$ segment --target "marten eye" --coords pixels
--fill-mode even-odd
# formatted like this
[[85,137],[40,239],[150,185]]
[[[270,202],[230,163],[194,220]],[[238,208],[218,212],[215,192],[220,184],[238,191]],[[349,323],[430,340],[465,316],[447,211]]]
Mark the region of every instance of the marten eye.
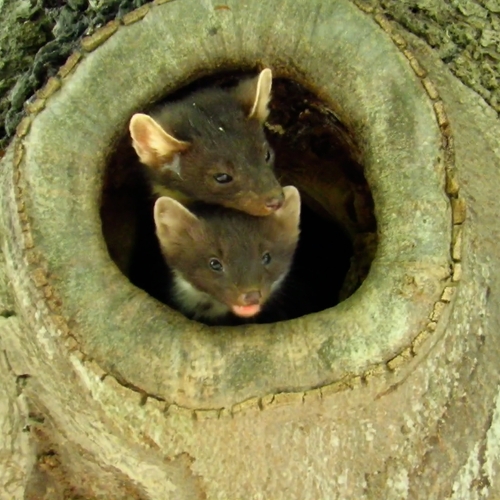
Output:
[[265,252],[262,257],[262,261],[263,265],[268,265],[271,261],[271,256],[269,252]]
[[271,160],[273,155],[270,149],[267,149],[265,155],[265,159],[266,163],[269,163]]
[[223,173],[218,173],[214,175],[214,178],[218,183],[223,184],[231,182],[233,179],[229,174]]
[[217,272],[222,272],[223,270],[223,266],[221,262],[218,259],[212,258],[209,262],[211,269]]

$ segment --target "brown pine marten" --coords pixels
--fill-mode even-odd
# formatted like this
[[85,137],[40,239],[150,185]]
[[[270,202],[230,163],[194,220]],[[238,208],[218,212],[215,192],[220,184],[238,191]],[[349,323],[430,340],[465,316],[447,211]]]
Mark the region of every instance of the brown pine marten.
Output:
[[230,324],[234,319],[243,318],[242,322],[258,320],[269,300],[282,286],[290,270],[299,236],[300,198],[298,190],[292,186],[283,187],[284,199],[279,208],[266,217],[255,217],[240,211],[219,206],[202,204],[194,204],[187,208],[173,198],[161,197],[155,202],[154,213],[156,232],[163,256],[171,271],[172,279],[169,286],[170,303],[190,318],[211,324]]
[[255,78],[242,80],[235,88],[225,89],[216,87],[199,90],[180,100],[164,104],[149,115],[140,113],[132,116],[129,126],[133,146],[141,162],[146,166],[145,171],[156,194],[169,196],[188,206],[191,201],[200,201],[232,208],[257,216],[265,216],[280,208],[283,202],[283,191],[274,173],[274,154],[265,137],[263,125],[267,117],[272,83],[271,69],[265,69]]

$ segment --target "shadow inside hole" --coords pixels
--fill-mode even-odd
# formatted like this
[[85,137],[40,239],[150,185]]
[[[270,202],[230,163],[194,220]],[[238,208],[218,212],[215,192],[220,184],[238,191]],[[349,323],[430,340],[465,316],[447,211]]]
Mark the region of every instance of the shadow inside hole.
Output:
[[[287,79],[273,79],[273,93],[266,133],[276,155],[275,169],[282,185],[294,185],[300,190],[302,200],[301,235],[289,279],[259,316],[258,321],[264,323],[293,318],[332,307],[352,294],[365,279],[376,251],[377,235],[371,192],[364,176],[360,152],[353,133],[344,126],[328,106],[316,96],[297,83]],[[152,216],[154,202],[127,132],[120,141],[110,162],[104,178],[101,211],[103,232],[111,257],[132,283],[164,303],[171,305],[167,293],[170,275],[159,249]],[[178,99],[198,88],[214,84],[228,86],[234,84],[242,75],[232,74],[201,79],[168,96],[168,99]]]

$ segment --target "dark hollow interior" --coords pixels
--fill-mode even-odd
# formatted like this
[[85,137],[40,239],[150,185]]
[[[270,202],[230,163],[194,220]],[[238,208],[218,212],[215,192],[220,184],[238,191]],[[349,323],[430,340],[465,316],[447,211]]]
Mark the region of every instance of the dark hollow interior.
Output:
[[[332,307],[352,294],[365,279],[376,250],[377,234],[372,195],[363,173],[362,155],[354,134],[336,115],[328,105],[314,94],[296,82],[283,78],[273,79],[271,113],[265,126],[268,139],[275,152],[275,171],[282,185],[295,185],[301,193],[302,202],[301,223],[301,234],[289,281],[279,298],[281,308],[289,319]],[[101,210],[103,232],[111,258],[132,283],[164,303],[169,303],[166,293],[169,274],[160,252],[154,231],[153,208],[154,200],[144,179],[127,130],[121,137],[110,160],[104,177]],[[242,74],[226,74],[200,79],[170,95],[165,99],[176,99],[196,89],[209,85],[231,86]],[[270,304],[268,313],[261,314],[256,321],[264,323],[276,321]]]

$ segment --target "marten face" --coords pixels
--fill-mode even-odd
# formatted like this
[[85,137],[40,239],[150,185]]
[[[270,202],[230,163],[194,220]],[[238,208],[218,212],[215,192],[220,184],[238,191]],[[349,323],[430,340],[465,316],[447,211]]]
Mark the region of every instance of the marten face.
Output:
[[266,139],[262,125],[267,117],[271,78],[269,70],[264,70],[257,79],[244,82],[233,90],[209,89],[197,92],[180,101],[163,106],[153,117],[139,114],[133,116],[130,127],[134,146],[142,162],[149,167],[147,171],[156,192],[161,195],[177,191],[189,199],[236,209],[257,216],[265,216],[280,208],[283,202],[283,191],[274,174],[274,154]]
[[261,125],[257,121],[246,118],[241,109],[229,101],[219,107],[219,115],[207,122],[204,116],[204,109],[196,108],[187,121],[195,126],[189,132],[191,139],[189,148],[179,156],[179,175],[174,175],[167,169],[159,170],[157,175],[153,177],[155,188],[159,185],[180,191],[189,198],[240,210],[252,215],[261,216],[268,215],[280,207],[283,202],[283,191],[274,174],[274,153],[267,141]]
[[274,292],[278,289],[290,270],[299,235],[300,198],[297,190],[291,186],[284,188],[285,195],[283,205],[268,217],[253,217],[241,212],[210,206],[196,211],[196,215],[171,198],[163,197],[155,203],[155,217],[158,239],[167,263],[173,271],[176,288],[174,292],[180,308],[195,317],[209,316],[215,309],[220,315],[229,312],[241,317],[252,317],[261,312],[263,306]]

